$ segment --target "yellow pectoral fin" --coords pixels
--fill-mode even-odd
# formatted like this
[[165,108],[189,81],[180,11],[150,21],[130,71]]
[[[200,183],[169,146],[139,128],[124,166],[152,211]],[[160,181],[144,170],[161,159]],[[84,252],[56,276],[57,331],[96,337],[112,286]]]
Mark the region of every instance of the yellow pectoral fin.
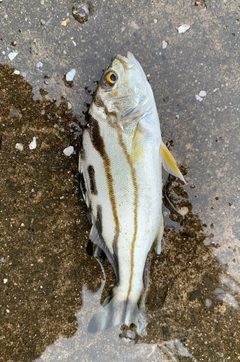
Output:
[[174,158],[171,153],[163,142],[161,142],[160,149],[160,150],[162,157],[162,161],[164,169],[169,173],[177,177],[185,183],[187,183],[186,182],[181,172],[178,167]]

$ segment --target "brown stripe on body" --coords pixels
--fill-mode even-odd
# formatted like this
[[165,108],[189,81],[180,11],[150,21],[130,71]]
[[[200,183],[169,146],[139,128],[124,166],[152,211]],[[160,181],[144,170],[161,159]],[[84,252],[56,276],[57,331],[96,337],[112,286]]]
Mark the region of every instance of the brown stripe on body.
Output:
[[134,268],[134,252],[136,243],[138,224],[138,186],[136,176],[136,171],[133,165],[130,155],[127,150],[126,146],[124,143],[121,131],[119,128],[115,127],[117,130],[119,144],[121,147],[124,153],[127,162],[130,168],[132,181],[133,182],[134,196],[133,207],[134,205],[134,230],[133,237],[131,245],[131,271],[129,285],[127,297],[128,300],[132,289],[133,272]]
[[109,157],[106,151],[104,141],[101,135],[99,126],[97,121],[90,115],[89,121],[90,127],[90,137],[93,145],[100,155],[102,157],[108,186],[109,197],[112,209],[113,216],[115,224],[115,233],[113,241],[113,250],[117,260],[117,246],[119,235],[120,230],[118,214],[117,213],[116,200],[114,192],[113,183],[113,179],[111,171],[111,162]]

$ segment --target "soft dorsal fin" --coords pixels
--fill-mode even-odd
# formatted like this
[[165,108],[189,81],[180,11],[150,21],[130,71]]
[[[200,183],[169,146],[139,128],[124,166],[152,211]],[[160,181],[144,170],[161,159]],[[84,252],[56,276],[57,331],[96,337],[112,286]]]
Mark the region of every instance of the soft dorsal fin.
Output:
[[160,146],[160,150],[162,157],[162,163],[165,170],[169,173],[177,177],[185,183],[187,183],[186,182],[181,172],[178,167],[174,158],[171,153],[163,142],[161,142]]

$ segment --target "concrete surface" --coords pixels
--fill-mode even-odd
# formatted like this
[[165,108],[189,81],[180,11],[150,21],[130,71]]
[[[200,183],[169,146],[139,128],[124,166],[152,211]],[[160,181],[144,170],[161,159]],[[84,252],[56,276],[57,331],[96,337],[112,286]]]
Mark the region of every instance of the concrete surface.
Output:
[[[54,361],[236,361],[240,360],[240,245],[239,189],[240,165],[239,65],[240,61],[240,3],[235,0],[184,0],[94,1],[85,5],[90,7],[89,17],[82,23],[72,16],[72,7],[77,8],[78,3],[54,0],[28,1],[13,1],[1,0],[0,5],[0,304],[0,361],[9,362]],[[80,124],[84,122],[84,113],[103,70],[117,53],[124,55],[129,49],[141,63],[153,88],[160,117],[163,140],[168,143],[186,176],[187,186],[164,174],[164,201],[165,231],[163,252],[159,257],[152,252],[149,257],[150,279],[146,304],[148,325],[142,338],[132,341],[119,328],[90,336],[86,330],[88,322],[99,303],[103,286],[103,273],[97,260],[86,252],[89,228],[85,207],[79,191],[77,168],[77,153],[81,135]],[[114,274],[107,260],[102,260],[106,281],[102,299],[114,285]],[[66,82],[65,76],[72,69],[77,69],[73,83]],[[190,24],[190,30],[180,35],[176,28],[183,24]],[[62,151],[72,144],[75,153],[68,157]],[[194,97],[203,89],[206,93],[201,102]],[[28,147],[35,136],[37,145],[33,150]],[[16,51],[18,55],[11,61],[7,54]],[[17,142],[23,145],[23,151],[15,148]],[[162,40],[167,42],[167,48],[162,50]]]

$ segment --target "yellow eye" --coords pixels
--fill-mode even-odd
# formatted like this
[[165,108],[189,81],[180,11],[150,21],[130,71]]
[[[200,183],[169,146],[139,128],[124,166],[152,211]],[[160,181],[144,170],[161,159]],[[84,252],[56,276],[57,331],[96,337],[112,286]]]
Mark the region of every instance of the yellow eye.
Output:
[[105,80],[107,84],[111,86],[115,84],[117,80],[117,76],[113,71],[109,71],[105,76]]

